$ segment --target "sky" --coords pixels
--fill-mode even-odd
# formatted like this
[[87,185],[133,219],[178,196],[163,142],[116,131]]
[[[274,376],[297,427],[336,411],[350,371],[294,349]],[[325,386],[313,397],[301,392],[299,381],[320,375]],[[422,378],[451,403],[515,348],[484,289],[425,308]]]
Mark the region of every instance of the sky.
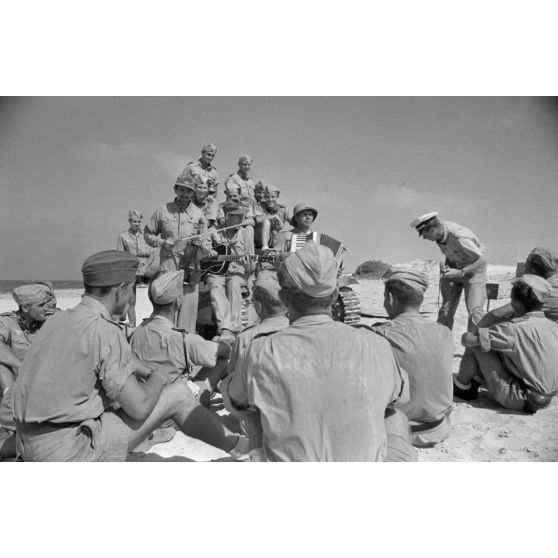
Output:
[[115,248],[118,234],[127,228],[127,209],[138,208],[148,219],[159,205],[173,199],[173,182],[187,162],[197,160],[202,145],[210,141],[218,147],[215,162],[221,182],[237,168],[238,155],[246,153],[253,157],[252,177],[275,185],[281,190],[280,201],[291,207],[302,201],[315,206],[319,213],[314,229],[335,237],[348,247],[344,268],[349,272],[365,260],[381,260],[391,264],[418,259],[442,259],[436,244],[420,239],[408,223],[419,214],[438,210],[442,218],[468,226],[486,246],[489,263],[516,265],[536,245],[558,250],[558,101],[549,99],[517,97],[65,97],[44,98],[0,98],[0,232],[0,279],[80,279],[83,260],[97,251]]

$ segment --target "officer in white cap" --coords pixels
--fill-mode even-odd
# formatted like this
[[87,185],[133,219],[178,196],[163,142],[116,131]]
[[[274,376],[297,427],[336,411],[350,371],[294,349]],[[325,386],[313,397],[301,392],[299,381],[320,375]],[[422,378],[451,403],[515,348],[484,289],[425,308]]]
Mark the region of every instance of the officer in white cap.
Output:
[[469,317],[467,330],[472,331],[484,314],[484,304],[486,300],[486,272],[485,247],[478,239],[474,233],[467,228],[452,222],[439,220],[439,212],[429,212],[411,221],[410,226],[416,230],[422,238],[435,242],[445,256],[445,261],[440,264],[440,286],[443,302],[438,314],[438,322],[452,329],[455,314],[463,291],[465,291],[465,301]]

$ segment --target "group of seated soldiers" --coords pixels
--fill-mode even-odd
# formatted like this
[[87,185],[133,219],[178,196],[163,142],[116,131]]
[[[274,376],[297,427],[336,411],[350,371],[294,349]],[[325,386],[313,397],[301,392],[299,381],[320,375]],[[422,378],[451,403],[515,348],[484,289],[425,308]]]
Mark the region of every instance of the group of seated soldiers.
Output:
[[[311,239],[299,247],[292,246],[293,235],[308,235],[317,216],[316,208],[299,203],[291,214],[277,202],[278,189],[255,182],[249,177],[251,158],[240,157],[238,172],[226,178],[226,201],[217,205],[218,177],[211,163],[216,149],[208,144],[199,161],[189,163],[174,185],[175,199],[159,207],[141,231],[141,212],[130,211],[130,228],[119,237],[119,250],[108,250],[89,256],[81,266],[85,291],[80,304],[66,311],[57,310],[52,285],[43,282],[19,287],[12,292],[19,309],[0,316],[0,456],[19,455],[23,460],[76,461],[125,460],[129,452],[147,450],[152,444],[172,439],[177,429],[222,450],[238,460],[269,461],[417,461],[417,448],[431,447],[451,435],[450,414],[454,397],[473,401],[485,387],[489,397],[508,409],[531,414],[549,405],[558,388],[558,256],[538,247],[528,255],[524,274],[514,279],[510,303],[483,316],[461,339],[465,349],[457,377],[452,378],[453,336],[449,326],[426,319],[420,311],[429,282],[424,272],[395,266],[384,276],[384,307],[389,318],[385,323],[353,327],[332,319],[332,306],[338,296],[339,261],[330,249]],[[148,276],[152,315],[137,327],[125,327],[119,321],[134,300],[137,281]],[[208,340],[195,333],[200,282],[208,287],[218,334]],[[237,432],[228,429],[210,407],[214,396],[219,393],[227,410],[239,420]],[[242,295],[249,295],[258,318],[253,326],[242,328],[241,311]],[[231,261],[220,259],[222,245]],[[211,266],[227,263],[223,272]]]

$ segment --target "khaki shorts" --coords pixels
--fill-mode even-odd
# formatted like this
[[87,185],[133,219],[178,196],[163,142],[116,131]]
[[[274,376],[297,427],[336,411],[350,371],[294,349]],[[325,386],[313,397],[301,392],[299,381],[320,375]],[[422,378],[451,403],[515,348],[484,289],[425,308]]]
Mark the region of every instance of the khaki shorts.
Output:
[[17,424],[17,436],[16,441],[18,454],[26,461],[52,461],[56,462],[71,461],[125,461],[128,453],[128,441],[132,435],[132,429],[114,412],[105,412],[99,418],[86,420],[80,424],[60,428],[52,425],[41,425]]

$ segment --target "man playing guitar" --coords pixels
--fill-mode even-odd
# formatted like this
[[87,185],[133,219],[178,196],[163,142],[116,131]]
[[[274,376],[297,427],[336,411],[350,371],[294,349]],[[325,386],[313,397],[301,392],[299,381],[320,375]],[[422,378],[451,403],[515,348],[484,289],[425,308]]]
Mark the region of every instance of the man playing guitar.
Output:
[[227,246],[229,254],[240,257],[238,261],[231,261],[229,265],[224,267],[222,273],[209,272],[206,276],[206,283],[210,288],[211,302],[217,325],[220,340],[234,340],[234,334],[241,330],[242,295],[241,290],[244,285],[250,290],[251,276],[254,269],[254,265],[250,256],[254,254],[254,244],[253,237],[246,229],[241,226],[245,216],[247,208],[240,204],[228,201],[223,206],[223,211],[225,215],[224,227],[234,227],[226,230],[213,232],[211,238],[213,248],[210,252],[209,257],[217,257],[219,253],[215,248],[223,245]]

